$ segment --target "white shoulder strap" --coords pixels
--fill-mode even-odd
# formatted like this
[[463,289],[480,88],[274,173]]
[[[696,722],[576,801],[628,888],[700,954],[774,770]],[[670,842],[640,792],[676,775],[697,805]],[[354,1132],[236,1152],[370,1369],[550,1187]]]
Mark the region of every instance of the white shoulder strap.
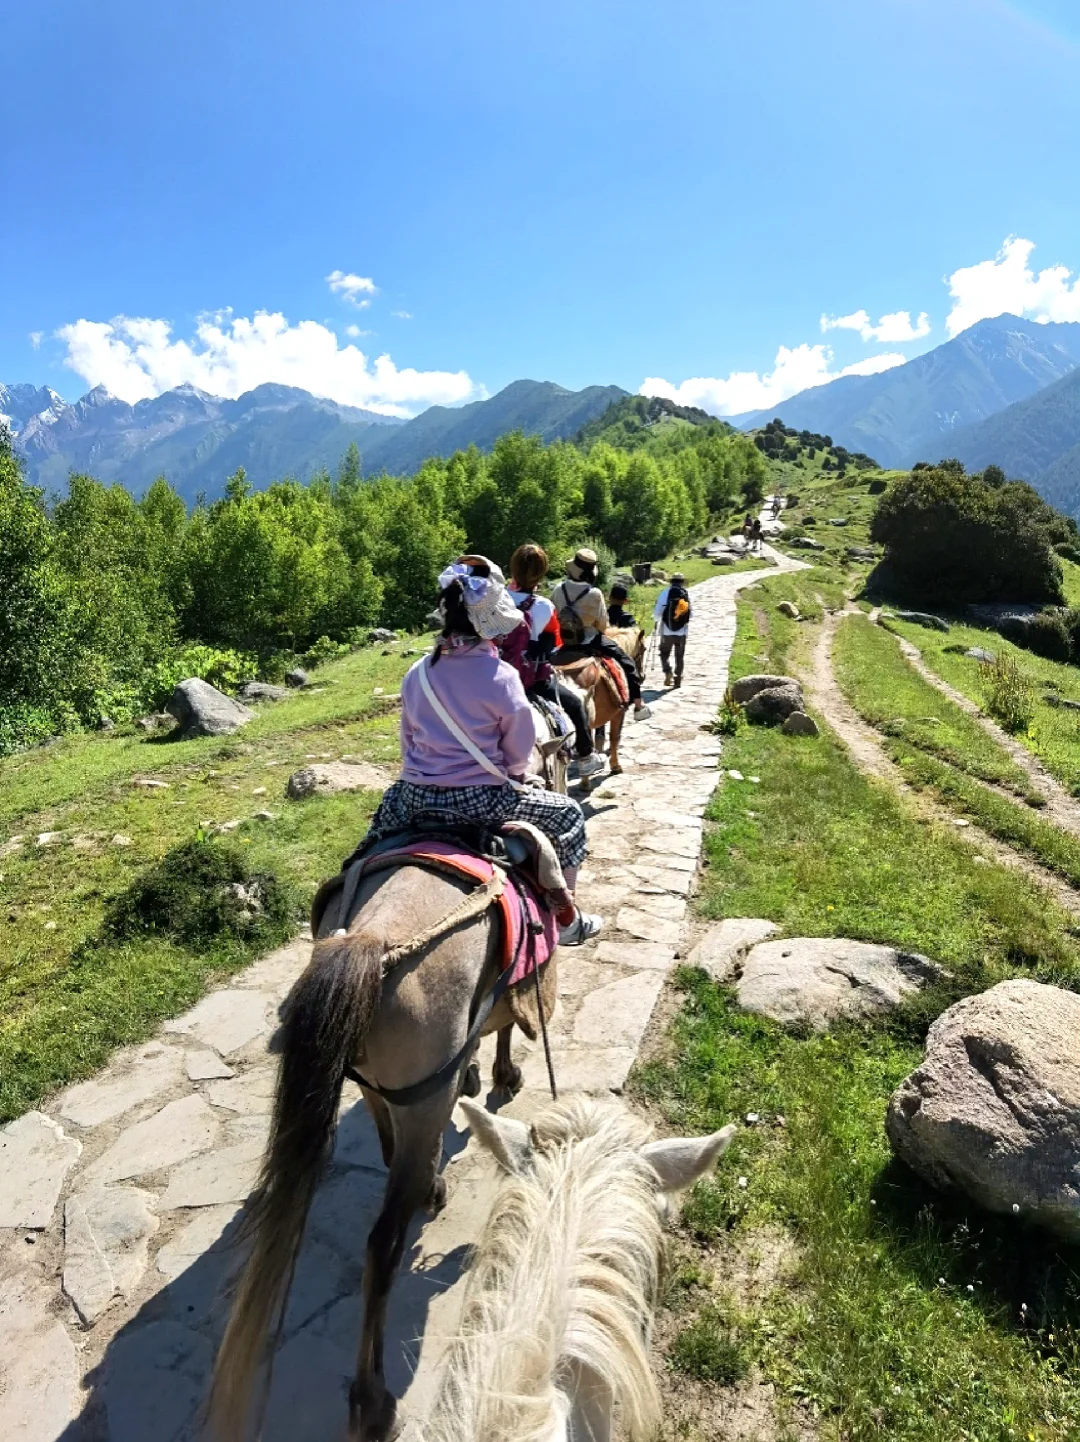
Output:
[[425,657],[415,666],[424,695],[443,724],[477,764],[494,776],[518,790],[526,789],[522,784],[514,781],[488,758],[475,744],[456,722],[436,695],[429,679],[430,658]]

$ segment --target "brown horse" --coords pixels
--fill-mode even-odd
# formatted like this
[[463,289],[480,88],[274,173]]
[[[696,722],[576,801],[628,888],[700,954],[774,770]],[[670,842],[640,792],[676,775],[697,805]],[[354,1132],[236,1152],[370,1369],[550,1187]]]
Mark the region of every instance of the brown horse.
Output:
[[[571,680],[585,693],[590,722],[595,732],[598,747],[603,744],[603,732],[609,730],[609,774],[620,775],[622,770],[619,753],[625,710],[617,689],[598,657],[588,654],[555,669]],[[633,659],[639,674],[643,674],[645,655],[645,638],[642,629],[636,627],[612,629],[605,633]],[[582,778],[581,789],[587,793],[591,788],[590,779]]]

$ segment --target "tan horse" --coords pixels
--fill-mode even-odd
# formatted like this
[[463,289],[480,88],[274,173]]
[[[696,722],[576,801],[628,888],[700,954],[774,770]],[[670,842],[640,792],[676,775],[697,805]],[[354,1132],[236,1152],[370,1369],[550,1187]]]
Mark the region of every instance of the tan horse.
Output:
[[[605,727],[609,736],[609,770],[612,775],[622,774],[619,751],[625,711],[616,687],[597,656],[585,655],[555,669],[571,680],[585,693],[590,722],[595,732],[598,746],[602,745]],[[639,627],[610,629],[606,634],[633,659],[640,675],[643,674],[645,655],[645,635]],[[581,787],[587,793],[591,788],[590,779],[582,778]]]
[[[241,1230],[253,1243],[215,1366],[209,1405],[210,1433],[225,1442],[248,1439],[256,1379],[266,1356],[274,1317],[283,1314],[309,1209],[332,1151],[346,1068],[372,1084],[361,1089],[376,1127],[388,1175],[382,1208],[368,1237],[364,1283],[364,1313],[356,1375],[348,1394],[351,1442],[385,1442],[395,1434],[396,1401],[384,1378],[384,1333],[388,1296],[402,1257],[410,1220],[421,1206],[437,1212],[446,1202],[446,1182],[439,1172],[444,1132],[458,1096],[481,1090],[470,1023],[487,1001],[501,969],[501,929],[493,907],[469,914],[471,887],[455,877],[408,865],[364,875],[349,901],[349,880],[339,896],[328,882],[316,899],[315,912],[321,912],[312,958],[283,1005],[275,1047],[281,1058],[271,1130],[260,1177]],[[522,1074],[510,1056],[515,1013],[506,993],[491,1008],[480,1034],[498,1033],[492,1081],[511,1094],[522,1086]],[[550,741],[533,752],[534,767],[557,761]],[[386,967],[386,954],[399,948],[406,954]],[[424,1085],[421,1097],[403,1095]]]

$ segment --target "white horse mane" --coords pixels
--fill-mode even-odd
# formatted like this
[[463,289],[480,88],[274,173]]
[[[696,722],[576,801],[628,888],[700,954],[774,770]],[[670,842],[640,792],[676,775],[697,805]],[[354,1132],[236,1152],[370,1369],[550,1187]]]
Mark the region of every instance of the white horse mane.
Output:
[[631,1442],[647,1442],[659,1423],[659,1400],[647,1353],[647,1330],[655,1299],[662,1242],[657,1175],[640,1151],[651,1129],[622,1108],[581,1098],[548,1109],[532,1124],[530,1166],[504,1179],[474,1256],[460,1327],[447,1352],[437,1398],[420,1433],[424,1442],[549,1442],[566,1437],[574,1377],[601,1380],[617,1403],[622,1433]]

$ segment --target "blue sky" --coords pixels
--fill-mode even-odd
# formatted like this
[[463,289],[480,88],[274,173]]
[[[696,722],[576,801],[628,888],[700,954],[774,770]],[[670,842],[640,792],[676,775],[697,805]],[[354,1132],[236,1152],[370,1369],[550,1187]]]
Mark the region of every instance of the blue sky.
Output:
[[[1080,319],[1080,191],[1075,182],[1080,140],[1080,8],[1071,0],[763,0],[681,0],[664,7],[633,0],[197,0],[167,6],[132,0],[47,0],[7,9],[3,33],[0,380],[47,383],[71,399],[99,381],[132,400],[188,379],[224,394],[273,378],[399,414],[492,392],[519,376],[663,390],[723,411],[746,409],[845,368],[919,353],[980,314],[1022,307],[1035,318]],[[848,322],[823,332],[823,315]]]

